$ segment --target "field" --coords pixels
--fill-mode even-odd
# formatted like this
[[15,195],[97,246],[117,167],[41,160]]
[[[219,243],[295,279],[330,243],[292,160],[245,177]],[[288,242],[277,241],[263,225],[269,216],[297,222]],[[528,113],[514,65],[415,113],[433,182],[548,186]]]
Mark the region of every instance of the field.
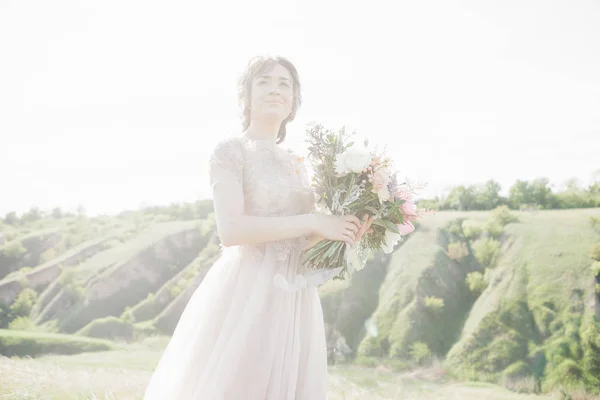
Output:
[[[38,358],[14,358],[0,357],[0,400],[96,400],[129,400],[142,399],[144,389],[152,370],[159,358],[164,342],[146,341],[121,350],[86,353],[75,355],[49,355]],[[552,399],[548,397],[516,394],[498,386],[473,382],[456,383],[445,378],[439,366],[412,372],[397,373],[386,369],[344,365],[330,367],[329,385],[329,400],[356,399],[374,400],[387,399],[408,399],[436,400],[440,399],[491,400]]]
[[[367,266],[349,281],[331,281],[320,288],[329,350],[337,352],[329,375],[330,399],[599,399],[591,394],[600,392],[600,208],[574,210],[441,212],[427,219],[390,254],[373,254]],[[202,206],[198,212],[182,206],[99,218],[71,216],[0,226],[0,329],[0,399],[141,399],[148,379],[184,307],[220,252],[213,219]],[[546,396],[527,394],[541,391]]]

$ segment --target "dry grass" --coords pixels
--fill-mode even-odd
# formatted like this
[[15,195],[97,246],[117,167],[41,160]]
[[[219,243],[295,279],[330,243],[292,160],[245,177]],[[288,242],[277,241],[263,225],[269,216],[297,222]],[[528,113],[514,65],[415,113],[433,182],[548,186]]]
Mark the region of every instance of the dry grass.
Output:
[[[75,356],[50,356],[37,359],[21,359],[0,357],[0,400],[140,400],[159,352],[147,350],[144,351],[127,351],[83,354]],[[410,373],[400,374],[381,368],[369,368],[353,366],[334,366],[330,367],[329,392],[328,400],[381,400],[385,399],[406,400],[447,400],[454,399],[477,400],[511,400],[544,399],[539,396],[520,395],[494,385],[470,383],[459,383],[448,380],[442,368],[435,364],[431,367]]]
[[97,399],[110,400],[114,399],[127,400],[140,399],[149,375],[147,371],[128,370],[115,368],[64,368],[55,363],[31,359],[16,359],[0,358],[0,400],[68,400]]

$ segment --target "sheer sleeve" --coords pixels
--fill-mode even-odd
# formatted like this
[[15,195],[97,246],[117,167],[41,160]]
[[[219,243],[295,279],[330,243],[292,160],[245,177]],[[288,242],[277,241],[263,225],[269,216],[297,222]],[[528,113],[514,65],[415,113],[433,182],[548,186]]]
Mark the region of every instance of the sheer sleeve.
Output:
[[212,190],[213,203],[216,216],[218,234],[224,245],[234,234],[237,219],[244,214],[245,206],[244,189],[243,180],[245,159],[243,149],[240,143],[234,139],[227,139],[218,143],[210,157],[209,162],[209,173]]
[[243,184],[243,175],[244,163],[243,150],[238,142],[234,139],[225,139],[218,143],[210,156],[209,165],[210,184],[214,192],[218,186],[226,186],[230,188],[236,187],[240,190]]

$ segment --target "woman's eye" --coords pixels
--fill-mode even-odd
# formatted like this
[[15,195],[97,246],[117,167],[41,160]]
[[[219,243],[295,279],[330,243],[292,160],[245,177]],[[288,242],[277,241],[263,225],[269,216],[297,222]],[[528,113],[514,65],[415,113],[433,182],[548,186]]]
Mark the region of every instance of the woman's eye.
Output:
[[287,82],[283,82],[280,84],[286,87],[290,87],[290,86]]

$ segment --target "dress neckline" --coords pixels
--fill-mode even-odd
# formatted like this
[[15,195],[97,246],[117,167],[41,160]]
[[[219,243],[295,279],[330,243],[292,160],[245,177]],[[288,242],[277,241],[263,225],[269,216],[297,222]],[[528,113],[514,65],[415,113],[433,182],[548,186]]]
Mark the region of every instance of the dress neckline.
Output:
[[273,141],[269,138],[252,138],[245,135],[241,135],[241,138],[251,142],[259,143],[273,147],[278,147],[278,144],[274,141]]
[[282,145],[276,143],[270,139],[266,139],[260,138],[257,139],[248,137],[242,134],[240,137],[245,142],[250,144],[256,148],[259,148],[271,150],[279,154],[289,154],[289,148]]

